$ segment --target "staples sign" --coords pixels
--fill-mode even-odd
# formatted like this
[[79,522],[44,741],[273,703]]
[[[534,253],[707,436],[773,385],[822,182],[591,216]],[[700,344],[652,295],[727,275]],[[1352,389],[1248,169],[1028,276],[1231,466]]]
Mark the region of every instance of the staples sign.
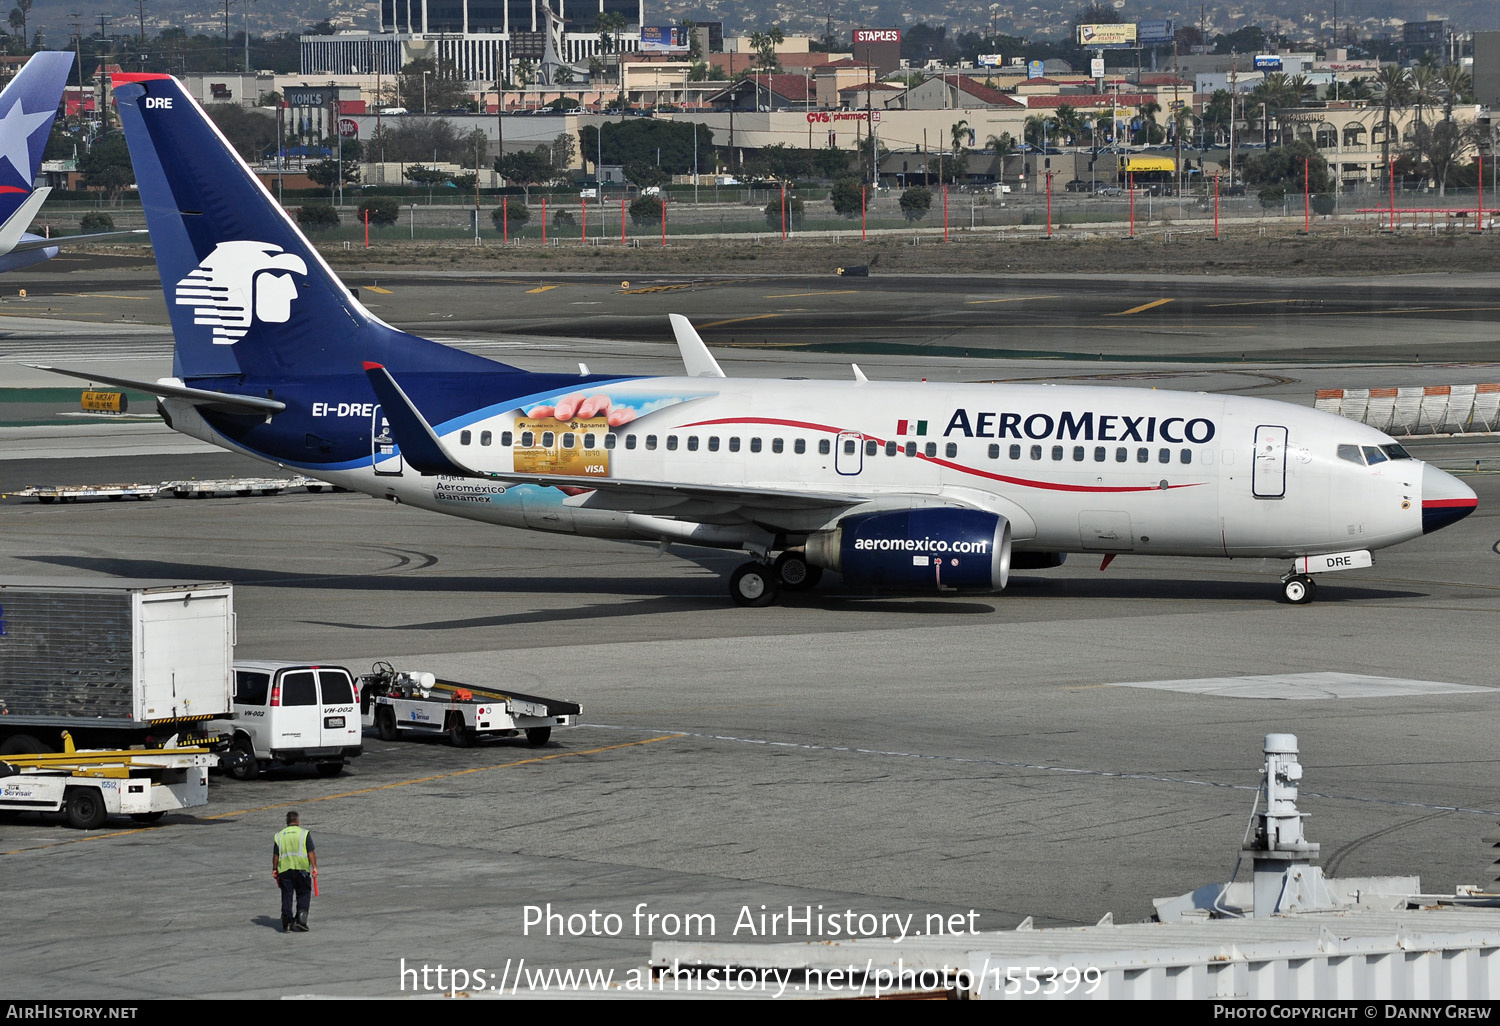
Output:
[[900,43],[901,35],[899,29],[885,29],[877,30],[862,29],[855,30],[853,38],[854,43]]

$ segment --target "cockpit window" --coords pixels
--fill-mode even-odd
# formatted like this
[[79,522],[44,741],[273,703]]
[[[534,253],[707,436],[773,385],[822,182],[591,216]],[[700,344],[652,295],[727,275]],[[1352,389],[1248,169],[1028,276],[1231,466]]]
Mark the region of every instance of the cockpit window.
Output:
[[1404,460],[1413,458],[1405,448],[1396,442],[1379,447],[1392,460]]
[[1337,448],[1337,452],[1338,458],[1345,460],[1358,465],[1364,465],[1364,459],[1361,453],[1359,446],[1350,444],[1340,444]]
[[1382,451],[1381,447],[1375,446],[1363,446],[1362,451],[1369,465],[1373,465],[1387,461],[1389,457]]

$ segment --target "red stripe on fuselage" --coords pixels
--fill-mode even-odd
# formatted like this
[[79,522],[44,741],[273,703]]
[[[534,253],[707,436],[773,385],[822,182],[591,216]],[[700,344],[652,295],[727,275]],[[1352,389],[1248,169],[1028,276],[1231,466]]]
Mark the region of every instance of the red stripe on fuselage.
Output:
[[1449,508],[1477,508],[1477,499],[1457,499],[1422,500],[1422,509]]
[[[1120,493],[1161,491],[1160,486],[1096,486],[1074,485],[1020,478],[988,472],[917,452],[913,457],[966,474],[1019,486],[1047,490],[1092,493]],[[723,418],[680,425],[678,429],[737,424],[784,426],[838,434],[846,430],[838,427],[786,419],[764,418]],[[887,440],[866,433],[858,432],[865,439],[883,446]],[[1168,485],[1167,490],[1199,486],[1206,482],[1193,482],[1185,484]]]

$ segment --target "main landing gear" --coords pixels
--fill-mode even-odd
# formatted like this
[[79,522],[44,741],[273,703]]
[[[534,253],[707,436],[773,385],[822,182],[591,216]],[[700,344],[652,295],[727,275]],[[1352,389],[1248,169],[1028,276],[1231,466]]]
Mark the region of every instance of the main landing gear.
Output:
[[761,607],[773,604],[778,600],[782,591],[804,591],[815,587],[821,579],[822,569],[806,562],[802,552],[782,552],[772,564],[756,561],[743,564],[734,570],[729,579],[730,595],[736,604],[746,607]]
[[1295,573],[1291,573],[1282,578],[1282,593],[1285,601],[1292,604],[1306,604],[1312,602],[1316,594],[1316,584],[1310,575]]

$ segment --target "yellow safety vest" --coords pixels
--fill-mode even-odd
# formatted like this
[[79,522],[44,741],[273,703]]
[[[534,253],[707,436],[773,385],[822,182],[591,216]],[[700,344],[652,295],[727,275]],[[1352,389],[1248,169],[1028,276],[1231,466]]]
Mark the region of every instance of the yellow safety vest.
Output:
[[310,867],[306,844],[309,831],[296,825],[289,825],[275,835],[275,839],[278,855],[278,872],[295,870],[308,871]]

